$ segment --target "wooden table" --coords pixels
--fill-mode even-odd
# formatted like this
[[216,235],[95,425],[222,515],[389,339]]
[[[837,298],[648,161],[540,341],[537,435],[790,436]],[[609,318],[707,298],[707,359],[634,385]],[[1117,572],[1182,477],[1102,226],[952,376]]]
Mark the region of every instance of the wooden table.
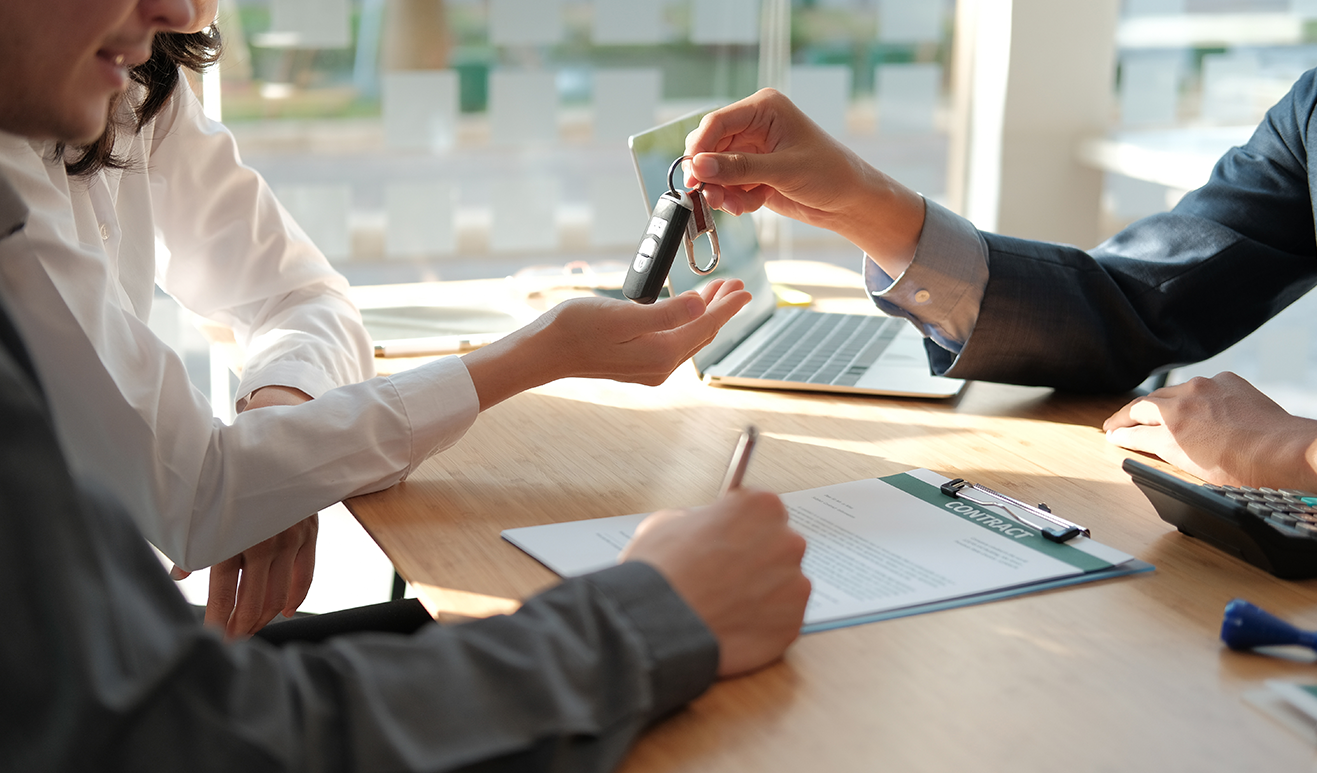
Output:
[[459,445],[431,459],[404,484],[347,502],[352,511],[436,612],[469,615],[504,611],[556,579],[550,572],[498,536],[506,528],[704,503],[714,498],[739,429],[752,422],[763,432],[746,484],[780,493],[923,467],[1049,504],[1056,512],[1092,528],[1095,538],[1156,565],[1156,572],[993,603],[809,635],[798,641],[782,662],[753,675],[720,683],[682,712],[646,733],[623,768],[630,771],[1302,770],[1314,768],[1315,748],[1240,699],[1268,678],[1317,679],[1312,663],[1227,651],[1217,638],[1225,602],[1241,596],[1302,624],[1317,627],[1317,583],[1281,581],[1179,534],[1162,521],[1119,467],[1127,453],[1106,443],[1099,426],[1124,398],[1081,398],[1039,389],[974,383],[955,401],[926,401],[713,388],[699,383],[692,368],[683,368],[659,389],[578,379],[563,381],[521,395],[486,412]]

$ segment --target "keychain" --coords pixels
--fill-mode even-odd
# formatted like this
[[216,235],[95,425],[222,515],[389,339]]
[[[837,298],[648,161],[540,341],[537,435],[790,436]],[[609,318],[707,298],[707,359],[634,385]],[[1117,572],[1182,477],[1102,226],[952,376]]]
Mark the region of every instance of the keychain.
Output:
[[[628,270],[623,286],[623,295],[629,299],[644,304],[654,303],[666,281],[680,241],[684,243],[689,265],[692,271],[698,275],[707,275],[717,268],[720,258],[720,250],[712,212],[702,194],[703,184],[686,192],[677,192],[672,178],[681,162],[692,157],[684,156],[673,162],[668,174],[669,190],[660,196],[635,257]],[[706,268],[697,265],[694,253],[694,241],[704,234],[708,234],[712,248],[712,260]]]

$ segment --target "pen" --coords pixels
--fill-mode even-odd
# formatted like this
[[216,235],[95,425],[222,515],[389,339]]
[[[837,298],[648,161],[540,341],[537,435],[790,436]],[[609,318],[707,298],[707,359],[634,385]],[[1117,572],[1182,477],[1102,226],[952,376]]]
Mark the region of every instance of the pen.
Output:
[[740,486],[748,466],[750,458],[757,440],[758,432],[756,426],[750,425],[745,428],[740,437],[732,457],[718,497],[723,499],[732,490]]
[[374,356],[382,358],[427,356],[466,353],[479,348],[503,336],[505,334],[488,334],[484,335],[463,335],[441,336],[380,342],[374,344]]

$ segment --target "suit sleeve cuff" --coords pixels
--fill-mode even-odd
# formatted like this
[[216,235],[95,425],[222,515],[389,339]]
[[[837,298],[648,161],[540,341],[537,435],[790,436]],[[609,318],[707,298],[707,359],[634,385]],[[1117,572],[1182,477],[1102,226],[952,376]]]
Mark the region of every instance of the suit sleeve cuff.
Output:
[[701,619],[672,588],[658,570],[646,563],[632,561],[583,577],[611,600],[625,617],[645,644],[651,665],[650,680],[653,698],[650,715],[651,721],[662,717],[702,694],[715,679],[719,660],[719,646],[717,640]]
[[959,353],[974,327],[988,278],[987,246],[978,231],[971,223],[932,201],[927,201],[925,222],[912,264],[894,280],[866,257],[864,264],[865,285],[875,304],[886,313],[910,320],[926,336],[948,351]]

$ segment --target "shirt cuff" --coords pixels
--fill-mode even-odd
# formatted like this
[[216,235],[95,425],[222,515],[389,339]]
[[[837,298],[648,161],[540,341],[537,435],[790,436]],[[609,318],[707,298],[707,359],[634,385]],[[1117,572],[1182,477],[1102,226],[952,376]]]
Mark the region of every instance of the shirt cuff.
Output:
[[403,474],[404,479],[424,460],[456,443],[469,429],[479,415],[479,399],[469,373],[460,357],[449,356],[391,376],[387,379],[397,391],[410,427],[412,440],[411,463]]
[[718,641],[701,619],[676,592],[657,569],[644,562],[632,561],[581,577],[610,599],[625,616],[634,630],[644,640],[651,666],[649,675],[653,699],[649,720],[654,721],[677,709],[702,694],[716,678],[719,659]]
[[926,200],[925,222],[915,254],[909,267],[895,281],[866,256],[863,270],[866,287],[875,304],[886,313],[910,320],[925,335],[950,352],[959,353],[973,331],[988,278],[988,253],[986,244],[979,232],[970,222],[932,201]]

